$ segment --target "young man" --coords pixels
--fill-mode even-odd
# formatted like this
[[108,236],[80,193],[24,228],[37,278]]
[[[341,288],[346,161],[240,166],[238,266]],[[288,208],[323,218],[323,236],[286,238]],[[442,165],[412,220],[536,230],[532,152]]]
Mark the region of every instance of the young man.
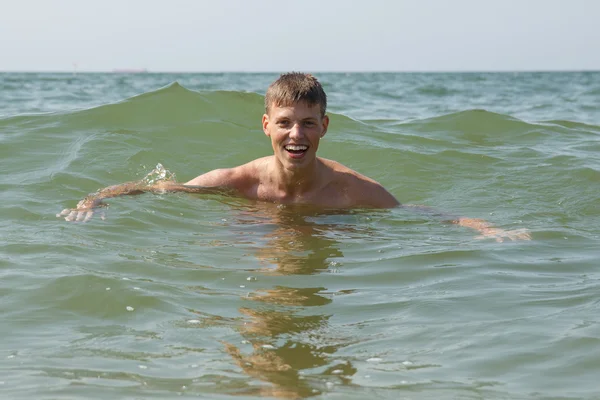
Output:
[[[140,182],[131,182],[102,189],[80,201],[75,209],[64,209],[58,216],[70,221],[88,221],[92,216],[95,208],[103,206],[102,200],[122,195],[131,195],[146,192],[176,192],[203,193],[226,192],[253,200],[289,204],[308,204],[325,208],[392,208],[400,205],[396,198],[377,182],[337,162],[316,156],[320,139],[326,134],[330,118],[325,114],[327,104],[326,95],[321,85],[313,75],[298,73],[286,73],[269,86],[265,99],[266,112],[262,118],[263,131],[270,138],[274,154],[233,168],[213,170],[197,177],[184,184],[164,181],[151,185]],[[490,227],[485,221],[466,218],[460,218],[453,222],[478,230],[485,236],[520,238],[529,237],[511,237],[510,233]]]

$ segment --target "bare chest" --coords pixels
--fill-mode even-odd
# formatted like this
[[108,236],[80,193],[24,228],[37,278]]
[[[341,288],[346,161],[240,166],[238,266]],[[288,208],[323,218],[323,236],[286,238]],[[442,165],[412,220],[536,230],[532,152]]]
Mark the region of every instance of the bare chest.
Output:
[[292,190],[286,191],[272,185],[259,183],[249,194],[247,197],[257,200],[285,204],[307,204],[316,205],[324,207],[345,207],[352,206],[352,198],[344,185],[336,184],[329,184],[323,187],[306,191]]

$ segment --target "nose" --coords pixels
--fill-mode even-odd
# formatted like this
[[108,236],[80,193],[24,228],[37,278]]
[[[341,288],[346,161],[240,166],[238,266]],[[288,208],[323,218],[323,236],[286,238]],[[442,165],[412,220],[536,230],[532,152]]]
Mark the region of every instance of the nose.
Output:
[[304,136],[303,128],[302,128],[301,124],[297,123],[295,123],[291,128],[289,134],[290,137],[293,138],[300,138]]

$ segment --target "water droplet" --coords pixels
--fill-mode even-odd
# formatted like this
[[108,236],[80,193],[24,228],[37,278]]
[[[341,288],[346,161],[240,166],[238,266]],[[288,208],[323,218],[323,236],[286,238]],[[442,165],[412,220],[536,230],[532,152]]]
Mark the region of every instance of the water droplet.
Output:
[[335,374],[342,374],[343,372],[343,370],[337,369],[335,370],[334,370],[330,373]]
[[332,389],[334,387],[334,383],[329,381],[327,381],[326,384],[325,384],[328,389]]
[[144,365],[139,365],[137,366],[141,369],[147,369],[148,367]]
[[140,290],[140,288],[138,287],[133,287],[133,290]]
[[130,311],[134,311],[134,307],[128,306],[127,305],[126,310],[132,312]]
[[109,287],[108,287],[104,290],[109,291],[112,289]]
[[200,324],[201,321],[196,319],[191,319],[187,321],[187,323],[192,324]]
[[240,288],[245,288],[245,285],[240,285]]
[[263,345],[262,344],[262,348],[267,349],[275,349],[275,347],[271,345],[267,344]]
[[256,281],[257,279],[257,278],[253,276],[250,276],[245,279],[248,281]]
[[373,363],[377,362],[381,362],[382,360],[383,359],[376,357],[372,357],[374,358],[370,358],[365,361],[369,362],[373,362]]
[[407,360],[407,361],[402,362],[403,365],[408,366],[413,365],[413,364],[412,362]]

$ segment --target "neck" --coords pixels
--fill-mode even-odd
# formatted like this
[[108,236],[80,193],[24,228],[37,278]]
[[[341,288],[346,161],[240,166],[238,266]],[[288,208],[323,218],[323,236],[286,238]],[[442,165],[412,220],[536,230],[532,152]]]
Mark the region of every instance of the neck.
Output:
[[322,178],[320,172],[323,166],[321,160],[315,159],[313,163],[303,168],[291,169],[287,169],[274,158],[273,173],[271,176],[273,177],[273,183],[288,196],[298,196],[306,193],[321,185]]

